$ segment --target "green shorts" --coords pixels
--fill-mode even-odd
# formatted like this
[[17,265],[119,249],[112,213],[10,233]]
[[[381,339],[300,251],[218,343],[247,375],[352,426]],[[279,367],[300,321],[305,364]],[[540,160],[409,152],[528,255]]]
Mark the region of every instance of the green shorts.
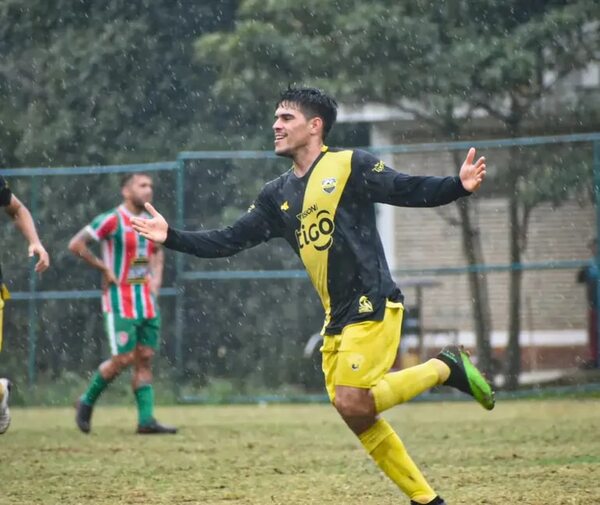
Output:
[[104,315],[105,326],[112,355],[118,355],[127,353],[133,351],[137,345],[142,345],[157,350],[159,346],[160,336],[160,316],[152,318],[125,318],[113,313],[105,312]]

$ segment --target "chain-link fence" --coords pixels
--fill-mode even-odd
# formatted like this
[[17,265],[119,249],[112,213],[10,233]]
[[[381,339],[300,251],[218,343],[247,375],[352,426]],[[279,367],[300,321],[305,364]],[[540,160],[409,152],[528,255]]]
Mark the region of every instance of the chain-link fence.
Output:
[[[392,220],[382,224],[381,234],[394,237],[389,253],[409,311],[402,348],[405,365],[426,357],[446,342],[458,342],[477,350],[488,345],[492,370],[503,376],[516,363],[521,381],[557,379],[565,370],[582,366],[594,358],[587,324],[593,310],[585,291],[597,277],[586,277],[593,253],[588,246],[597,233],[597,196],[600,173],[600,134],[465,143],[370,147],[394,168],[412,174],[448,175],[459,166],[468,146],[473,145],[488,158],[488,179],[480,192],[462,203],[435,209],[394,209]],[[250,206],[263,184],[289,168],[289,162],[266,152],[183,152],[175,162],[131,166],[66,169],[16,169],[5,172],[15,193],[31,208],[53,260],[52,268],[41,277],[32,274],[21,236],[6,221],[2,223],[2,265],[14,298],[5,310],[5,350],[0,355],[0,369],[32,384],[57,382],[67,374],[84,378],[107,353],[98,297],[99,276],[67,252],[68,239],[100,212],[120,202],[119,177],[125,171],[153,171],[156,207],[175,225],[189,229],[221,227],[231,223]],[[307,340],[321,328],[322,314],[317,297],[296,256],[284,242],[277,240],[227,259],[205,260],[167,252],[165,279],[161,302],[164,323],[159,375],[175,384],[180,398],[247,398],[276,393],[295,398],[323,390],[317,352],[304,357]],[[514,357],[515,336],[520,353]]]

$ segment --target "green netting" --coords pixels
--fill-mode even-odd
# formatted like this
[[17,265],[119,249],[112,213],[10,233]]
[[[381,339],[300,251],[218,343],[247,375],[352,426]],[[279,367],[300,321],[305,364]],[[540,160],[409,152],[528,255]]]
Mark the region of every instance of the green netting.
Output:
[[[466,212],[455,204],[437,209],[394,209],[392,226],[381,231],[393,236],[395,275],[406,296],[408,314],[403,343],[404,363],[430,356],[440,345],[456,341],[476,348],[477,331],[476,300],[472,286],[474,279],[486,279],[494,368],[500,373],[506,366],[505,346],[511,332],[511,304],[518,306],[524,379],[550,377],[553,372],[576,368],[587,359],[588,350],[586,287],[577,281],[578,272],[593,259],[587,243],[596,235],[597,215],[593,170],[600,174],[600,135],[480,142],[478,147],[488,160],[488,178],[482,191],[470,199]],[[168,252],[161,308],[163,313],[163,343],[157,365],[159,381],[173,385],[182,399],[214,399],[264,398],[266,394],[295,398],[323,392],[317,351],[304,358],[305,343],[322,327],[322,313],[318,298],[291,249],[279,239],[227,259],[205,260]],[[0,354],[0,370],[31,386],[59,388],[69,376],[77,387],[107,354],[98,297],[99,276],[67,252],[68,239],[99,212],[119,203],[119,172],[143,169],[144,166],[100,168],[8,170],[13,191],[31,208],[52,257],[52,268],[41,277],[32,275],[21,236],[7,220],[2,220],[1,262],[15,299],[7,306],[5,321],[5,351]],[[289,168],[289,162],[265,152],[182,153],[177,162],[146,166],[155,175],[155,204],[171,223],[193,229],[227,226],[247,209],[264,184]],[[413,174],[448,175],[463,159],[468,143],[371,148],[396,169]],[[464,253],[464,217],[471,219],[471,233],[482,254],[470,259]],[[511,237],[511,214],[520,227],[514,241]],[[515,297],[510,282],[521,282],[520,297]],[[520,245],[518,256],[510,243]]]

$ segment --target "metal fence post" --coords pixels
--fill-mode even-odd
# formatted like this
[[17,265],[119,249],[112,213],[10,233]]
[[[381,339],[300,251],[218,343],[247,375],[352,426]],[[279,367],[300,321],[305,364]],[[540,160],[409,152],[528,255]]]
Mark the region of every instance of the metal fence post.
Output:
[[[176,384],[177,396],[180,397],[180,388],[184,374],[183,351],[183,331],[184,309],[184,281],[182,276],[184,268],[184,258],[183,254],[177,254],[175,260],[176,271],[175,282],[175,287],[176,291],[175,298],[175,361],[176,375],[175,380]],[[185,161],[179,155],[177,159],[176,176],[176,227],[180,229],[184,227],[185,192]]]
[[595,260],[596,276],[596,307],[594,307],[596,314],[596,334],[597,344],[596,348],[597,354],[595,357],[596,361],[596,366],[600,368],[600,325],[598,319],[598,301],[600,301],[600,275],[597,274],[600,272],[600,247],[598,247],[598,239],[600,239],[600,141],[595,140],[593,144],[593,169],[596,215],[596,248],[594,262]]

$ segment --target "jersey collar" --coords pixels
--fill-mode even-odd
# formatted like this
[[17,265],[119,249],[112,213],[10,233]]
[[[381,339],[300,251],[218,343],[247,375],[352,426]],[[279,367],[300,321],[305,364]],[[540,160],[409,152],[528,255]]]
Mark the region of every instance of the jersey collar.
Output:
[[307,180],[314,168],[322,158],[324,154],[328,152],[328,146],[324,145],[320,148],[320,153],[310,166],[308,170],[303,176],[299,177],[295,175],[294,170],[294,165],[292,165],[291,170],[291,174],[298,180]]
[[124,204],[122,204],[117,208],[125,215],[130,218],[133,217],[138,217],[146,215],[146,211],[143,211],[139,214],[135,214],[129,211]]

